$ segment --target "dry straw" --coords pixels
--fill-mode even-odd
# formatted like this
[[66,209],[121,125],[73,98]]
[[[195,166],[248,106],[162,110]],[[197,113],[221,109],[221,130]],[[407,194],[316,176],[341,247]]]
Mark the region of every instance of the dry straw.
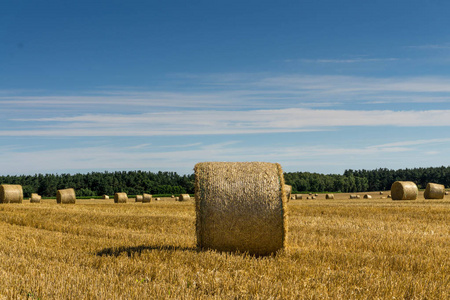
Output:
[[326,194],[325,198],[328,199],[334,199],[334,197],[335,199],[334,194]]
[[179,199],[178,197],[178,201],[186,201],[190,200],[190,195],[188,194],[180,194]]
[[41,199],[41,196],[36,193],[32,193],[30,199],[30,203],[40,203]]
[[75,190],[72,188],[68,188],[70,189],[62,189],[57,191],[56,199],[58,204],[75,204],[76,200]]
[[0,203],[22,203],[23,201],[23,190],[21,185],[5,184],[1,184],[0,187]]
[[238,251],[256,255],[268,255],[284,247],[287,230],[286,197],[284,190],[284,180],[282,168],[279,164],[259,162],[205,162],[195,165],[195,189],[197,246],[201,249],[213,249],[221,251]]
[[301,200],[302,199],[302,195],[300,194],[296,194],[296,199]]
[[426,189],[424,193],[424,198],[427,199],[443,199],[445,194],[445,186],[440,184],[432,183],[428,183],[426,187]]
[[152,200],[152,195],[150,194],[144,193],[143,196],[142,202],[145,203],[150,203]]
[[143,202],[143,195],[136,195],[135,202]]
[[417,186],[414,182],[408,181],[397,181],[392,184],[391,189],[391,194],[392,200],[413,200],[417,199],[418,194],[418,190]]
[[126,193],[122,192],[117,192],[119,193],[115,193],[114,198],[114,203],[127,203],[128,197]]

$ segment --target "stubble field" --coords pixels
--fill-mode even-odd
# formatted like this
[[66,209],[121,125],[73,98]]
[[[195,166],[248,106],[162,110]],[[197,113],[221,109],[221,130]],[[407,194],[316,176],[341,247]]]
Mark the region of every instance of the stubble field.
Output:
[[177,202],[168,199],[148,204],[136,203],[114,204],[112,200],[78,200],[76,205],[57,205],[55,200],[44,200],[39,204],[0,204],[0,296],[5,299],[216,299],[450,299],[450,197],[443,200],[424,200],[422,196],[416,201],[394,201],[384,198],[385,194],[372,193],[373,199],[348,199],[348,194],[339,194],[335,200],[325,200],[322,194],[315,200],[290,200],[289,205],[289,231],[287,239],[288,248],[270,257],[253,257],[243,254],[208,251],[198,252],[195,247],[195,210],[193,201]]

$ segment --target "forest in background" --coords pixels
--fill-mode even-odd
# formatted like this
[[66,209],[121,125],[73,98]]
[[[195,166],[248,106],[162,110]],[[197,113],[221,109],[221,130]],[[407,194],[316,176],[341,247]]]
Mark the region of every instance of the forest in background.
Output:
[[[37,193],[45,197],[55,197],[57,189],[75,188],[77,196],[91,196],[112,195],[116,192],[125,192],[130,195],[135,195],[145,193],[156,194],[167,194],[194,193],[195,174],[181,175],[174,172],[124,171],[108,172],[92,172],[85,174],[47,174],[0,176],[0,184],[19,184],[23,186],[24,197],[29,197],[33,193]],[[342,175],[334,174],[324,174],[305,172],[288,172],[284,174],[286,184],[292,185],[294,193],[301,192],[359,192],[389,190],[393,182],[400,180],[415,182],[420,189],[425,188],[427,183],[432,182],[450,186],[450,167],[435,167],[392,170],[384,168],[372,170],[346,170]]]

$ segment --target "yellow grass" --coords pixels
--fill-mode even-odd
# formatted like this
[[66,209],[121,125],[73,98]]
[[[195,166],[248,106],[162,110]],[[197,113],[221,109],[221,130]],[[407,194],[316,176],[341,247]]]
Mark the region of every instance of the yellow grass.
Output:
[[450,198],[432,200],[392,201],[374,193],[374,199],[348,199],[348,195],[336,194],[335,200],[325,200],[322,194],[315,200],[292,200],[288,205],[290,212],[288,242],[289,249],[274,256],[258,258],[240,254],[195,251],[195,202],[178,202],[166,199],[149,205],[131,202],[121,205],[114,205],[113,200],[79,200],[76,205],[66,206],[57,205],[55,200],[44,200],[39,204],[0,204],[0,270],[1,274],[0,299],[188,299],[235,298],[256,299],[450,299]]

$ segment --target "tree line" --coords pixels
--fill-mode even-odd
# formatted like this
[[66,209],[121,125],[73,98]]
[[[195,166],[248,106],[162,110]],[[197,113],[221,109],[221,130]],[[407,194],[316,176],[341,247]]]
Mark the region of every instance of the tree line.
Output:
[[[136,195],[144,193],[157,194],[178,194],[185,193],[194,194],[195,175],[180,175],[174,172],[122,171],[115,172],[93,172],[85,174],[45,174],[6,176],[0,176],[0,183],[9,184],[19,184],[23,186],[24,197],[29,197],[33,193],[37,193],[45,197],[55,197],[57,189],[71,188],[75,189],[77,196],[91,196],[112,195],[116,192],[125,192],[130,195]],[[425,188],[427,183],[432,182],[450,186],[450,167],[438,167],[403,169],[393,170],[382,168],[371,170],[346,170],[342,175],[336,174],[324,174],[305,172],[288,172],[284,174],[286,184],[292,185],[294,192],[359,192],[389,190],[394,181],[413,181],[421,188]]]

